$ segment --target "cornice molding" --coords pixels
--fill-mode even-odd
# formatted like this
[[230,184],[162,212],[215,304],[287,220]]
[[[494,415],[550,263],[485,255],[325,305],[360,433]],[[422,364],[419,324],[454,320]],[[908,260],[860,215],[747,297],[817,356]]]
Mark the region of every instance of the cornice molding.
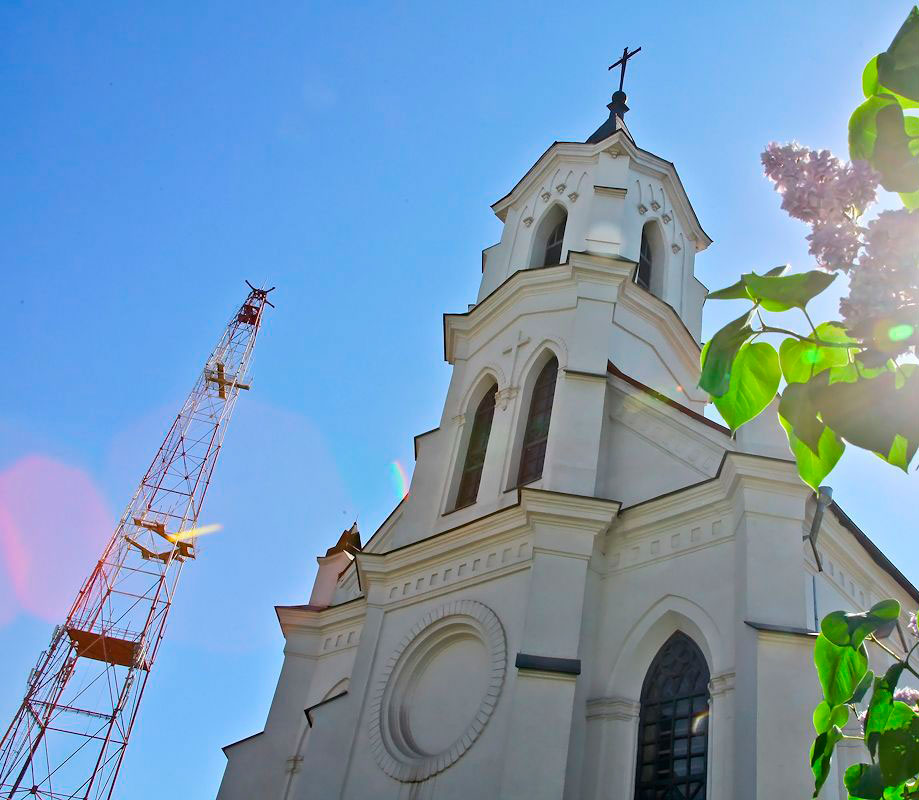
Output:
[[709,692],[713,698],[734,690],[736,681],[736,675],[734,671],[729,671],[712,676],[709,683]]
[[[758,489],[774,490],[780,488],[789,495],[800,497],[803,502],[810,490],[797,478],[794,462],[735,451],[725,451],[718,473],[714,477],[622,509],[615,529],[627,532],[631,536],[662,525],[675,518],[682,517],[689,513],[720,504],[727,512],[733,508],[732,498],[742,487]],[[756,513],[750,509],[746,509],[746,513]]]
[[[485,544],[500,545],[533,530],[533,522],[549,523],[553,526],[596,536],[606,531],[622,505],[617,501],[522,487],[518,492],[518,500],[516,504],[385,553],[357,553],[356,560],[364,591],[368,592],[371,586],[395,580],[399,577],[430,568],[445,560],[471,556]],[[572,555],[584,558],[583,548],[572,542]]]
[[601,697],[587,700],[586,707],[586,719],[591,720],[596,719],[630,721],[637,720],[640,713],[640,702],[622,697]]
[[324,608],[305,606],[276,606],[275,608],[282,631],[286,637],[291,633],[304,632],[320,634],[328,630],[363,622],[367,605],[365,597],[359,597],[352,601]]
[[[574,251],[568,253],[568,262],[561,265],[517,270],[473,308],[465,312],[444,314],[444,358],[449,363],[455,363],[457,341],[461,338],[472,338],[496,318],[527,297],[550,294],[559,294],[557,310],[573,309],[581,297],[611,303],[619,303],[661,330],[687,371],[694,375],[698,373],[699,346],[674,308],[631,282],[635,262],[616,256],[602,256]],[[565,289],[574,290],[570,295],[563,293]]]

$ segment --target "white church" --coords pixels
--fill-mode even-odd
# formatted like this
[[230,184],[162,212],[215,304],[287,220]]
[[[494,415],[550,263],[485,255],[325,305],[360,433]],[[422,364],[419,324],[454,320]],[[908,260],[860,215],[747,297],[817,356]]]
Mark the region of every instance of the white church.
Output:
[[[355,526],[322,556],[309,602],[275,609],[286,641],[283,667],[263,731],[224,748],[228,762],[217,800],[462,800],[492,798],[512,800],[787,800],[810,797],[811,709],[821,699],[811,656],[819,618],[834,609],[864,609],[884,597],[899,599],[905,614],[887,641],[896,652],[911,644],[905,612],[919,605],[919,593],[834,502],[824,510],[800,481],[774,413],[767,412],[734,436],[703,414],[706,396],[697,388],[704,286],[694,277],[694,258],[710,245],[672,162],[640,148],[624,123],[625,94],[614,94],[609,119],[584,142],[555,142],[492,209],[503,224],[501,241],[483,251],[479,296],[466,312],[444,315],[444,350],[453,371],[439,426],[415,438],[416,464],[409,493],[364,545]],[[847,798],[841,778],[846,766],[866,758],[859,742],[842,742],[822,798]]]

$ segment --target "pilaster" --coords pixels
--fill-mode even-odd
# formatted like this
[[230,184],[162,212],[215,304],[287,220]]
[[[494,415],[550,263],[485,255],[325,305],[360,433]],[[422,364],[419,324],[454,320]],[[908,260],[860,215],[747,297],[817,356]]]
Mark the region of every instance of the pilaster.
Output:
[[616,800],[630,796],[634,780],[640,704],[634,700],[622,697],[601,697],[587,701],[587,750],[585,763],[591,766],[585,778],[585,800]]
[[367,699],[374,658],[384,615],[381,607],[368,603],[364,624],[349,684],[348,694],[337,702],[334,720],[317,735],[310,737],[309,745],[303,754],[302,773],[311,777],[309,781],[300,781],[303,788],[302,798],[324,797],[339,798],[344,796],[345,785],[356,742],[360,732],[360,719]]
[[509,728],[500,796],[506,800],[556,800],[563,795],[576,685],[580,669],[580,633],[589,559],[594,550],[595,537],[606,530],[618,510],[617,503],[523,488],[520,496],[534,530],[533,557],[527,599],[527,613],[515,662],[517,673],[513,686]]
[[708,796],[714,800],[731,800],[739,795],[735,792],[734,779],[734,702],[735,672],[724,672],[712,677],[709,684],[711,702],[709,714],[709,754],[708,759],[709,789]]

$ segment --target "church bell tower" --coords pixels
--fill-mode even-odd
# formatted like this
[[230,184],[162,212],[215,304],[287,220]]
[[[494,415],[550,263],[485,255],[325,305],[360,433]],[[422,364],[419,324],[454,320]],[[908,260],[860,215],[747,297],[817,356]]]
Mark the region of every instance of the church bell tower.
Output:
[[[492,209],[502,224],[500,241],[482,251],[481,289],[468,311],[444,314],[444,353],[453,370],[439,426],[415,437],[416,464],[409,493],[365,544],[354,526],[322,557],[310,602],[276,608],[286,642],[284,664],[264,731],[225,748],[228,763],[218,800],[337,798],[448,799],[476,796],[518,800],[768,797],[765,784],[735,792],[735,774],[753,775],[747,752],[734,752],[734,741],[756,740],[757,714],[735,714],[735,694],[757,706],[757,680],[770,672],[749,619],[804,632],[813,614],[804,599],[812,577],[801,534],[811,507],[778,427],[768,420],[749,424],[738,437],[703,414],[706,397],[697,387],[704,287],[694,275],[695,257],[710,245],[673,163],[640,147],[626,125],[625,67],[637,51],[624,50],[608,117],[585,141],[554,142]],[[785,797],[807,790],[806,764],[803,775],[779,787]],[[797,757],[796,742],[776,744],[780,764]],[[669,731],[653,714],[670,715]]]

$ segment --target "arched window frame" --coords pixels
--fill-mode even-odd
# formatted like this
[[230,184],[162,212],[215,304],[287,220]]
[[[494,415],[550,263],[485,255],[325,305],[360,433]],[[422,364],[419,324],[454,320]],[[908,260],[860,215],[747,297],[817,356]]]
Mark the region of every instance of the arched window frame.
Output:
[[[503,377],[499,377],[492,369],[486,369],[473,381],[460,402],[463,423],[459,426],[452,456],[448,479],[444,489],[442,513],[449,513],[465,506],[458,505],[458,497],[475,420],[475,414],[483,400],[490,392],[494,393],[499,390]],[[489,431],[489,443],[491,438],[491,431]]]
[[459,509],[474,504],[477,499],[494,417],[498,387],[493,381],[490,388],[486,389],[474,410],[468,439],[466,444],[459,475],[459,481],[454,508]]
[[[543,214],[533,234],[529,263],[529,267],[551,266],[562,263],[567,253],[564,243],[567,231],[568,211],[562,203],[553,203]],[[550,263],[546,260],[552,235],[556,232],[560,225],[562,227],[557,259]]]
[[[670,790],[678,786],[682,793],[671,795],[693,800],[703,800],[707,796],[710,746],[708,727],[709,711],[711,706],[709,666],[699,646],[682,631],[676,631],[666,641],[655,656],[646,674],[641,691],[634,793],[635,800],[655,800],[659,797],[671,797]],[[679,683],[673,686],[675,659],[682,660]]]
[[[540,480],[543,474],[551,429],[551,421],[560,367],[557,355],[553,351],[546,349],[533,365],[530,372],[530,378],[520,414],[515,461],[512,466],[513,486],[520,486]],[[539,453],[538,459],[539,463],[538,468],[533,467],[531,459],[534,451]],[[545,417],[544,424],[536,419],[538,413]],[[549,369],[554,363],[554,369]]]
[[638,262],[635,269],[634,282],[660,299],[664,299],[667,264],[666,248],[664,234],[659,222],[655,220],[650,220],[642,226],[638,251]]

